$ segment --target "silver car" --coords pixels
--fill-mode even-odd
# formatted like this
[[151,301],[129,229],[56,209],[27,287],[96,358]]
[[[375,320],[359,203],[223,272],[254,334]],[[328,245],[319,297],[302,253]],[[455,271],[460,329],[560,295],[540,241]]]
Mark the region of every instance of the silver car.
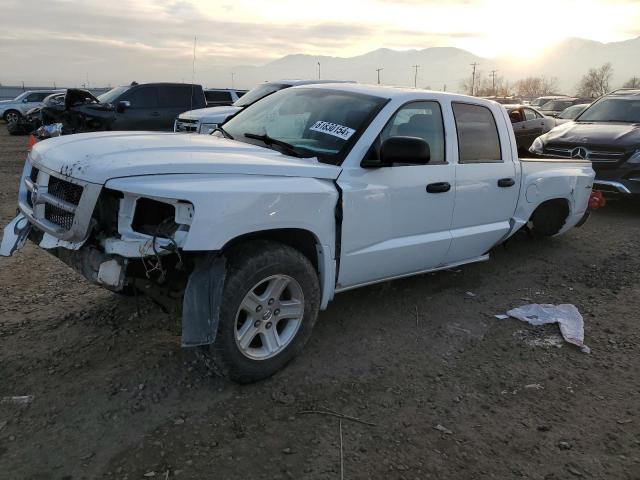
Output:
[[29,111],[30,109],[41,106],[44,99],[48,96],[55,93],[64,93],[66,90],[33,90],[29,91],[25,91],[12,100],[0,101],[0,116],[8,123],[12,123],[17,121]]

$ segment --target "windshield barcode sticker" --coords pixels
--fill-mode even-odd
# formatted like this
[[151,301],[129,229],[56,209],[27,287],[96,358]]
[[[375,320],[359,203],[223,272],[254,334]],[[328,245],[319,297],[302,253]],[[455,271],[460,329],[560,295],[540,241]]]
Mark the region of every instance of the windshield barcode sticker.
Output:
[[317,121],[314,125],[310,127],[310,130],[319,132],[334,136],[340,138],[344,140],[348,140],[355,132],[355,130],[341,125],[324,121]]

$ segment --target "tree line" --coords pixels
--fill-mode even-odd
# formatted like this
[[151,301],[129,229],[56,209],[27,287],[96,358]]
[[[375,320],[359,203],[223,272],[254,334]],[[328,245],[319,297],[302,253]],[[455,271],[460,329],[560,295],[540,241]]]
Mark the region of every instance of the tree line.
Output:
[[[477,71],[474,82],[471,76],[461,82],[461,88],[464,92],[478,96],[517,96],[530,98],[558,94],[558,81],[557,77],[532,76],[513,82],[509,82],[502,77],[494,74],[490,76],[485,75],[483,71]],[[607,63],[598,68],[591,68],[580,80],[575,89],[575,97],[597,98],[608,93],[612,90],[611,81],[614,71],[611,63]],[[640,88],[640,76],[634,76],[623,84],[623,88]]]

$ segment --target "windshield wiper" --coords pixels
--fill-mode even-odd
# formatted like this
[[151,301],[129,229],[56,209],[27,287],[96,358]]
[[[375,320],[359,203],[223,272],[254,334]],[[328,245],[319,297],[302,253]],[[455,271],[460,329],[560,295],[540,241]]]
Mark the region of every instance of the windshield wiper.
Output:
[[257,134],[248,132],[250,133],[244,133],[243,135],[247,138],[259,140],[265,143],[265,145],[275,145],[280,147],[288,154],[300,158],[304,156],[296,150],[294,146],[288,143],[278,139],[271,137],[266,134]]
[[210,133],[212,134],[216,132],[216,131],[220,131],[226,139],[234,139],[232,135],[230,134],[225,130],[224,130],[222,126],[218,126]]

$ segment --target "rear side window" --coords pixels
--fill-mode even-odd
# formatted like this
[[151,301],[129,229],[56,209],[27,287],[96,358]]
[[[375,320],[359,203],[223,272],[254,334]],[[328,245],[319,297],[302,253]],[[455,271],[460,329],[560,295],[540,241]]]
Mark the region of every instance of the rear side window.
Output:
[[155,88],[151,87],[140,87],[128,92],[124,99],[130,102],[132,108],[156,108],[158,104],[157,92]]
[[195,94],[196,89],[188,85],[181,86],[179,85],[169,85],[165,86],[159,86],[158,91],[159,107],[178,107],[188,109],[192,104],[191,100],[192,90]]
[[500,143],[497,127],[493,114],[488,108],[478,105],[459,103],[452,103],[458,138],[459,164],[474,163],[491,163],[502,162]]
[[205,91],[205,95],[207,102],[231,102],[232,100],[230,92],[222,91]]

